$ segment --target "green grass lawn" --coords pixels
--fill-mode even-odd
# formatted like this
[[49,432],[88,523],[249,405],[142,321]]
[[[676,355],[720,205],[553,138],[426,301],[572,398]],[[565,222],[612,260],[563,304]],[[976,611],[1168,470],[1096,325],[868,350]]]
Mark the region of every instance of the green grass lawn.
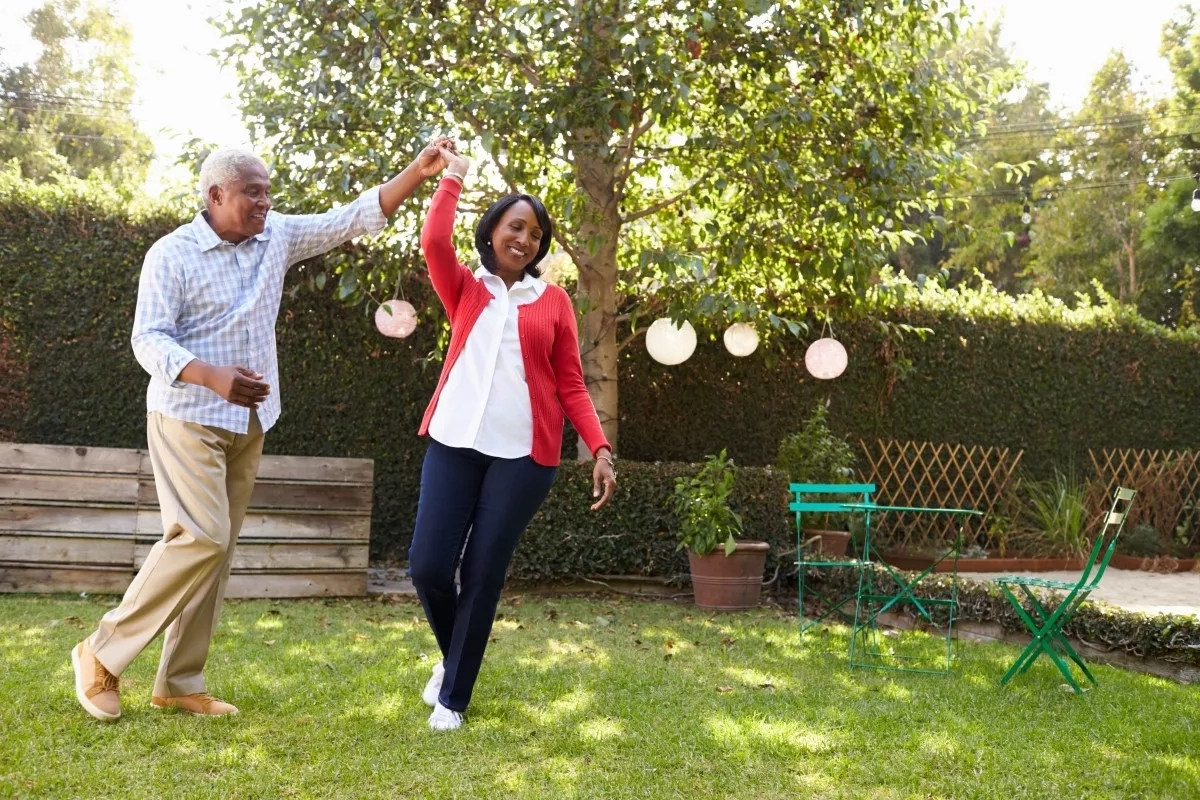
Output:
[[768,608],[745,614],[711,615],[689,606],[608,599],[510,597],[504,601],[464,730],[447,733],[430,732],[419,696],[437,652],[417,604],[407,601],[228,601],[208,669],[210,691],[242,709],[238,717],[207,719],[154,709],[149,701],[159,651],[156,643],[123,676],[124,717],[115,724],[98,723],[77,706],[68,654],[115,598],[1,596],[0,601],[0,796],[95,798],[388,798],[857,798],[1200,798],[1200,689],[1097,665],[1099,688],[1081,697],[1063,691],[1056,671],[1045,659],[1007,688],[997,682],[1019,651],[1011,646],[962,643],[950,676],[915,675],[846,668],[847,630],[819,629],[799,639],[794,615]]

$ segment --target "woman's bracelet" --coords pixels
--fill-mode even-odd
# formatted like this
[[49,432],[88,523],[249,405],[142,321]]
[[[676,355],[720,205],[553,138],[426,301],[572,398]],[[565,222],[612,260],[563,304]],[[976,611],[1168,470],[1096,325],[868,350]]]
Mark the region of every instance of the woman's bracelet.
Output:
[[446,171],[443,177],[451,178],[457,180],[460,184],[464,184],[465,176],[451,171]]
[[608,463],[610,467],[615,469],[615,465],[613,457],[598,454],[596,457],[597,460],[602,460]]

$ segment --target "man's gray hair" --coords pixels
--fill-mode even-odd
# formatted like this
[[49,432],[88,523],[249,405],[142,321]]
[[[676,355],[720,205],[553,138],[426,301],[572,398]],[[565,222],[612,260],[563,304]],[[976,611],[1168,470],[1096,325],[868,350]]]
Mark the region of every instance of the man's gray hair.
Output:
[[266,170],[265,162],[258,156],[246,150],[238,148],[220,148],[211,152],[202,163],[199,178],[199,189],[203,197],[207,199],[211,186],[225,186],[239,177],[243,169],[252,165],[260,165]]

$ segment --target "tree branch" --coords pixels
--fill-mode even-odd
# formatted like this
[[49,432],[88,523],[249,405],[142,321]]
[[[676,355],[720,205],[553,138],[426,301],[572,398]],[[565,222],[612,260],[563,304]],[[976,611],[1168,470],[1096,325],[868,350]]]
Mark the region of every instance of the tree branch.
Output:
[[640,124],[635,126],[630,133],[626,147],[622,148],[625,154],[624,163],[617,175],[614,184],[618,196],[623,196],[625,187],[629,177],[633,172],[634,149],[639,138],[654,127],[655,122],[652,116]]
[[553,238],[559,244],[572,260],[577,268],[581,259],[579,251],[574,247],[570,243],[562,231],[561,226],[556,225]]
[[709,169],[699,178],[675,195],[653,204],[639,211],[633,212],[621,218],[621,223],[626,224],[656,213],[661,210],[672,205],[691,192],[712,174],[713,170]]
[[638,337],[643,335],[648,328],[637,328],[632,331],[630,335],[623,340],[619,341],[617,346],[618,352],[622,351],[628,345],[635,341]]

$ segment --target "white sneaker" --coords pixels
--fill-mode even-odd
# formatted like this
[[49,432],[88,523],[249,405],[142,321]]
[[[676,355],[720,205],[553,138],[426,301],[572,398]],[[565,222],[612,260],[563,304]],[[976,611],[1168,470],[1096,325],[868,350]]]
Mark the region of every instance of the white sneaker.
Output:
[[438,702],[430,716],[428,722],[430,728],[434,730],[452,730],[460,728],[463,724],[463,715],[459,712],[449,709]]
[[440,661],[434,666],[432,674],[422,692],[422,699],[425,704],[432,708],[438,704],[438,699],[444,676],[444,669],[443,662]]

